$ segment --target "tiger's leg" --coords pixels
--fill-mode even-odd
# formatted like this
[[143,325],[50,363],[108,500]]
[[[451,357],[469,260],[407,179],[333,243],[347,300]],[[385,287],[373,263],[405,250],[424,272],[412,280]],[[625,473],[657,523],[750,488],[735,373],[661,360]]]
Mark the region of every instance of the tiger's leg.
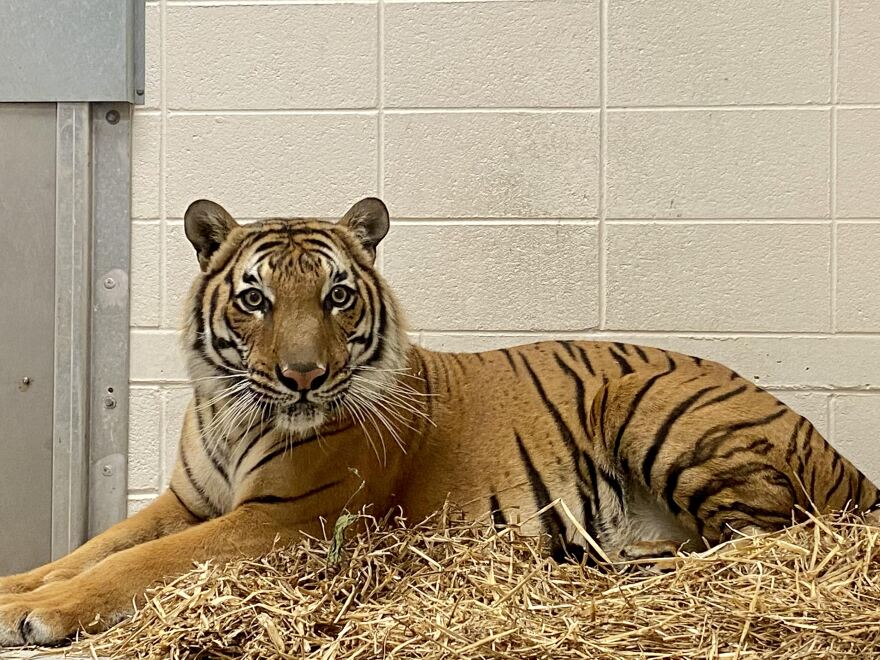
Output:
[[230,513],[183,530],[112,554],[90,568],[67,580],[48,584],[32,592],[0,596],[0,645],[51,644],[61,642],[83,627],[90,631],[97,631],[115,623],[131,611],[135,600],[141,601],[145,590],[156,582],[183,574],[196,563],[212,559],[221,562],[243,556],[258,556],[271,550],[277,538],[282,543],[292,542],[302,530],[320,534],[320,529],[303,528],[293,508],[298,504],[273,502],[241,505]]
[[[683,526],[676,518],[657,505],[656,499],[639,484],[632,480],[627,466],[620,463],[609,450],[605,437],[616,430],[608,426],[616,421],[608,412],[615,405],[618,392],[609,384],[605,384],[594,397],[588,414],[587,437],[589,452],[596,467],[590,471],[590,481],[599,481],[593,499],[598,500],[595,525],[599,533],[603,549],[613,562],[624,562],[628,568],[636,567],[656,572],[674,567],[674,558],[683,546],[687,546],[694,535],[692,530]],[[600,479],[595,479],[594,475],[601,475]]]
[[163,494],[137,514],[117,524],[84,544],[65,557],[24,573],[0,578],[0,594],[29,592],[48,583],[71,578],[99,562],[114,553],[162,536],[182,530],[201,521],[182,505],[172,491],[166,490]]
[[712,544],[739,535],[774,531],[790,523],[796,505],[808,507],[810,501],[798,479],[810,484],[823,469],[830,473],[830,466],[821,465],[816,451],[803,475],[796,475],[789,453],[802,453],[806,443],[821,440],[810,424],[773,396],[718,365],[708,367],[689,362],[678,366],[673,361],[668,371],[647,375],[632,374],[608,384],[604,407],[599,413],[602,419],[601,445],[633,490],[643,492],[653,503],[657,516],[672,516],[691,532],[691,541],[705,540]]

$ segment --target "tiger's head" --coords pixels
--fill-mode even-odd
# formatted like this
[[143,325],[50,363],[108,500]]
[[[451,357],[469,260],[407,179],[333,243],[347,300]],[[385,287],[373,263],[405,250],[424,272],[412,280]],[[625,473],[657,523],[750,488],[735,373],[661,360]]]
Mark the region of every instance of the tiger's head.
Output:
[[374,266],[377,246],[387,233],[390,220],[385,205],[376,198],[359,200],[337,223],[308,219],[272,219],[240,226],[222,206],[203,199],[190,204],[185,215],[185,232],[196,251],[201,270],[191,290],[184,335],[189,371],[198,392],[234,407],[230,415],[245,420],[259,415],[285,433],[304,434],[311,432],[342,410],[357,410],[358,404],[378,399],[406,364],[407,341],[397,303]]

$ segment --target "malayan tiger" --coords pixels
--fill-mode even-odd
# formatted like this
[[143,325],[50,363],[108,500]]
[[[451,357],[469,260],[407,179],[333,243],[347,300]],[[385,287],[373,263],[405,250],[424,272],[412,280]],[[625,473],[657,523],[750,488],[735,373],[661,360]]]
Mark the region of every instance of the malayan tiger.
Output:
[[193,203],[185,213],[185,230],[201,266],[187,302],[183,344],[193,387],[170,487],[150,505],[56,562],[0,581],[0,643],[58,643],[82,627],[95,631],[120,619],[149,586],[187,571],[193,563],[266,553],[277,540],[294,543],[300,534],[322,535],[343,510],[383,512],[398,506],[410,520],[423,519],[451,499],[470,516],[491,516],[499,528],[525,519],[525,533],[548,533],[554,557],[588,560],[592,547],[579,530],[589,533],[607,559],[663,557],[682,547],[699,548],[742,534],[777,530],[805,511],[824,512],[845,507],[866,511],[878,504],[878,489],[824,440],[811,423],[768,393],[721,364],[655,348],[594,341],[551,341],[474,354],[434,352],[409,344],[396,298],[374,266],[375,251],[390,227],[384,203],[370,197],[355,204],[338,223],[306,219],[273,219],[241,226],[220,206],[204,199]]

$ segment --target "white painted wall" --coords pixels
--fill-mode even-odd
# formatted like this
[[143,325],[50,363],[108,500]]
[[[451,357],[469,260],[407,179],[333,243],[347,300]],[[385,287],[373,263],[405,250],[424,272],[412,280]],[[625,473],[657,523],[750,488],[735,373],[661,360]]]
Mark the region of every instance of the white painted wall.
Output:
[[474,350],[549,336],[621,337],[722,360],[775,392],[812,420],[840,449],[880,480],[880,11],[877,0],[559,0],[491,1],[164,0],[147,2],[148,104],[135,116],[133,206],[131,496],[133,510],[157,493],[171,466],[187,393],[175,336],[181,299],[197,267],[180,219],[190,200],[210,196],[244,220],[272,214],[336,217],[362,195],[381,194],[397,220],[384,248],[382,267],[400,293],[420,342],[433,348]]

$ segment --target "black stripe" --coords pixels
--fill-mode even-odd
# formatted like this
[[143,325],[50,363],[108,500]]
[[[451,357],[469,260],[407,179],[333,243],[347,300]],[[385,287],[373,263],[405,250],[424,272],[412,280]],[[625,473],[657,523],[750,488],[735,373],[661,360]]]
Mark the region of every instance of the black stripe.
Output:
[[210,279],[205,275],[203,275],[198,290],[193,302],[193,307],[190,312],[192,318],[195,322],[196,328],[195,339],[192,347],[197,353],[202,354],[204,349],[204,321],[202,307],[205,292]]
[[621,377],[634,372],[633,368],[627,361],[624,356],[620,355],[615,349],[614,347],[609,347],[609,352],[619,365],[621,369]]
[[[576,390],[577,408],[578,419],[582,432],[586,433],[588,421],[587,416],[585,386],[583,381],[577,373],[558,355],[554,353],[554,358],[557,364],[569,377],[574,382]],[[540,393],[544,389],[541,388]]]
[[623,355],[628,356],[629,356],[629,352],[628,347],[627,345],[621,342],[614,342],[614,346],[618,348],[618,349]]
[[262,495],[249,498],[239,503],[238,506],[243,506],[249,504],[286,504],[296,502],[314,495],[329,489],[343,482],[343,480],[337,480],[312,489],[302,494],[290,497],[281,497],[273,495]]
[[786,464],[790,464],[791,459],[798,448],[797,440],[801,430],[807,421],[805,417],[799,417],[799,418],[793,429],[791,436],[790,435],[788,446],[784,460]]
[[520,358],[528,373],[530,378],[544,405],[553,418],[556,427],[562,438],[565,445],[568,450],[572,460],[573,467],[577,465],[578,455],[579,449],[572,431],[565,421],[557,406],[552,402],[538,377],[527,358],[520,354]]
[[[545,532],[551,537],[552,551],[553,558],[557,560],[565,558],[567,552],[579,559],[578,555],[583,556],[583,547],[568,544],[565,537],[565,527],[560,515],[555,508],[550,508],[541,513],[541,522]],[[547,487],[533,463],[518,432],[514,432],[521,459],[524,465],[531,488],[537,509],[541,510],[548,506],[552,501]],[[579,554],[575,548],[581,549]]]
[[208,519],[192,511],[176,491],[171,484],[170,486],[169,484],[168,489],[175,497],[188,514],[200,522],[204,522]]
[[832,464],[831,477],[833,480],[832,484],[827,490],[822,504],[827,508],[830,501],[834,494],[841,484],[846,471],[845,470],[843,464],[840,460],[840,456],[832,447]]
[[645,352],[640,346],[636,345],[631,345],[639,357],[645,362],[649,362],[649,358]]
[[782,512],[757,507],[741,502],[734,502],[730,504],[720,506],[709,511],[703,517],[704,521],[710,520],[721,514],[736,511],[747,515],[755,519],[760,519],[778,522],[782,526],[791,523],[791,512],[782,513]]
[[607,410],[607,404],[609,393],[609,388],[604,385],[601,390],[602,394],[599,403],[598,419],[596,421],[604,445],[605,441],[604,433],[605,421],[605,417]]
[[625,498],[622,485],[615,476],[605,471],[600,469],[600,474],[605,484],[613,491],[620,506],[623,506],[625,502]]
[[651,482],[651,473],[655,462],[660,450],[667,439],[672,427],[680,417],[686,413],[693,404],[705,394],[710,391],[717,388],[717,386],[711,386],[699,390],[683,401],[678,404],[665,419],[656,433],[652,443],[648,449],[643,460],[642,467],[642,474],[645,485],[650,488]]
[[738,445],[731,448],[722,453],[715,455],[711,458],[725,460],[741,453],[754,453],[765,457],[772,449],[773,445],[765,438],[758,438],[746,445],[742,446]]
[[519,369],[509,349],[506,348],[498,349],[505,358],[514,372],[518,374],[519,373]]
[[696,412],[696,411],[730,399],[746,391],[750,385],[744,384],[735,389],[721,394],[695,407],[691,412]]
[[579,345],[574,345],[579,354],[584,365],[592,376],[597,375],[590,360],[587,350]]
[[702,366],[703,362],[702,358],[694,356],[690,356],[696,366],[698,366],[698,367]]
[[204,489],[195,479],[184,451],[183,445],[181,445],[179,451],[180,460],[184,468],[184,472],[192,487],[212,514],[212,518],[221,514],[220,509],[211,500]]
[[[580,453],[572,436],[570,450],[579,476],[583,479],[583,475],[579,469],[582,462],[586,467],[593,496],[589,499],[582,495],[581,501],[584,522],[588,532],[595,538],[594,520],[595,512],[599,507],[599,498],[596,468],[591,456],[583,449]],[[581,432],[586,434],[588,421],[587,421],[586,398],[584,382],[579,376],[558,354],[554,353],[554,358],[557,364],[575,383],[578,416]],[[560,423],[565,424],[558,411],[554,406],[554,416],[558,428]],[[566,432],[571,436],[570,429],[565,425]],[[545,398],[545,405],[550,406],[549,400]],[[541,387],[542,399],[546,396]],[[531,368],[527,366],[531,374],[534,375]],[[534,378],[537,387],[539,382]],[[562,436],[565,440],[565,431]],[[579,455],[581,460],[577,461]]]
[[694,467],[697,467],[712,459],[718,444],[738,431],[762,426],[771,423],[786,413],[788,409],[780,402],[778,403],[782,408],[771,414],[758,419],[748,420],[729,425],[716,425],[705,432],[695,443],[691,450],[677,459],[667,474],[664,489],[664,497],[668,506],[674,514],[682,511],[674,497],[674,493],[683,472]]
[[262,423],[260,430],[256,433],[254,437],[249,443],[237,460],[233,472],[237,473],[241,466],[255,446],[270,433],[274,431],[274,427],[270,427],[267,431],[262,431]]
[[226,470],[216,457],[213,451],[207,447],[203,424],[200,400],[198,394],[194,394],[194,398],[196,417],[196,423],[202,449],[208,457],[215,470],[227,485],[230,483],[228,474]]
[[557,341],[556,343],[567,352],[574,362],[578,362],[578,358],[572,345],[570,341]]
[[508,523],[507,519],[501,508],[497,495],[493,492],[489,499],[489,503],[495,529],[499,531],[507,527]]
[[780,478],[788,481],[787,477],[773,467],[760,463],[754,463],[745,465],[739,465],[716,473],[710,482],[693,492],[688,498],[687,510],[696,518],[700,520],[699,510],[708,499],[716,495],[722,491],[746,485],[757,475],[767,473],[766,484],[776,483],[778,485],[786,485]]
[[857,486],[853,500],[853,505],[856,507],[861,508],[861,501],[864,484],[865,479],[863,474],[860,471],[856,470],[857,480]]
[[269,462],[288,451],[313,442],[320,438],[316,435],[298,441],[294,443],[290,443],[285,440],[281,441],[275,449],[261,458],[255,465],[251,467],[245,475],[245,479],[255,471]]
[[621,442],[624,434],[627,428],[634,416],[643,398],[658,380],[664,376],[668,375],[675,371],[676,365],[673,359],[667,355],[667,359],[669,363],[669,367],[666,371],[657,373],[652,376],[645,381],[631,401],[629,409],[623,421],[619,427],[614,445],[613,454],[615,458],[618,456]]

